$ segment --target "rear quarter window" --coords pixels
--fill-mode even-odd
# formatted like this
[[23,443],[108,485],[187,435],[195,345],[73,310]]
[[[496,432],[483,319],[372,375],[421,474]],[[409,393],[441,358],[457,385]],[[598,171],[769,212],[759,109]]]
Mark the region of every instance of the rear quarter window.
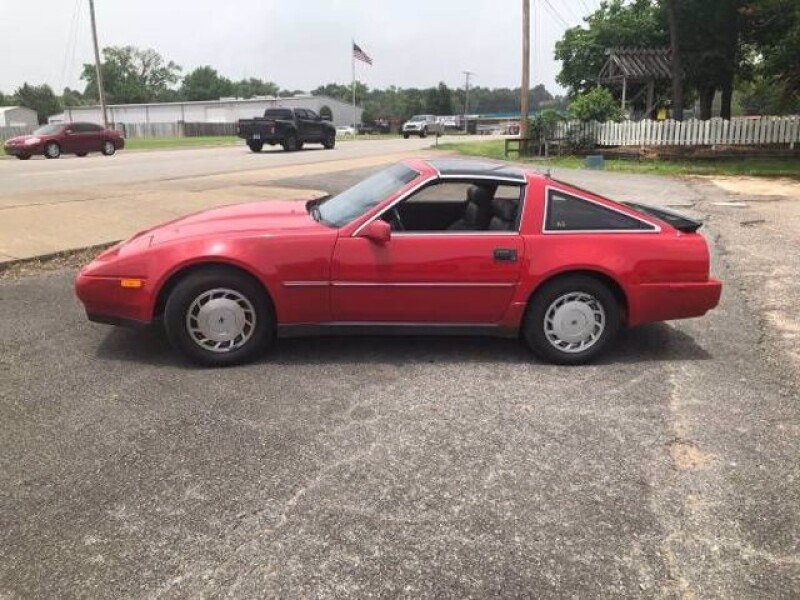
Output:
[[653,225],[600,204],[556,190],[550,190],[547,199],[545,226],[545,231],[557,232],[562,231],[652,231],[656,229]]

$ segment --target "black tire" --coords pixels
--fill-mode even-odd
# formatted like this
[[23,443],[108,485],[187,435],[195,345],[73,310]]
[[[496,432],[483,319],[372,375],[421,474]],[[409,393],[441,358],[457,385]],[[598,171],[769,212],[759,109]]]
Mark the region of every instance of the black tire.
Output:
[[[234,269],[217,266],[211,266],[193,272],[178,282],[168,297],[164,312],[164,324],[167,336],[172,346],[179,352],[193,362],[204,366],[219,367],[241,364],[254,359],[275,341],[275,318],[271,301],[259,283],[248,275]],[[255,324],[249,338],[237,348],[223,352],[215,352],[200,346],[194,339],[189,330],[186,319],[193,302],[205,292],[219,288],[233,290],[242,296],[252,305],[255,315]]]
[[263,148],[263,142],[257,141],[249,141],[247,144],[251,151],[255,153],[261,152]]
[[116,151],[116,147],[114,143],[109,140],[105,140],[101,148],[102,154],[106,156],[110,156],[114,155]]
[[48,159],[58,159],[61,154],[61,149],[60,145],[56,142],[48,142],[44,148],[44,156]]
[[334,148],[336,139],[335,134],[328,134],[326,138],[325,138],[323,142],[323,146],[324,148],[329,150]]
[[410,137],[408,133],[404,133],[403,136],[404,139],[409,139],[409,137]]
[[427,136],[427,128],[423,128],[420,132],[419,137],[422,138],[426,138]]
[[20,154],[16,157],[20,160],[29,160],[31,157],[31,155],[27,154]]
[[[536,355],[547,362],[566,365],[585,364],[599,355],[616,336],[619,330],[621,321],[621,309],[618,301],[608,286],[595,278],[583,275],[568,275],[549,282],[536,292],[531,300],[524,320],[522,333],[525,340]],[[559,299],[571,293],[583,293],[589,296],[600,305],[605,316],[605,324],[598,338],[586,349],[579,351],[566,351],[559,348],[550,341],[545,331],[545,317],[552,304]]]
[[287,135],[282,144],[284,151],[291,152],[298,150],[298,144],[297,137],[293,134]]

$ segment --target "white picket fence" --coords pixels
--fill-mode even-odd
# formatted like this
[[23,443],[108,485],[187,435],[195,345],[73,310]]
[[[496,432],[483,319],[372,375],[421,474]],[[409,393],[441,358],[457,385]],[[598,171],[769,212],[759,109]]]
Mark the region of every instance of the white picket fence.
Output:
[[784,144],[792,146],[800,142],[800,116],[785,116],[739,117],[728,120],[717,118],[709,120],[692,119],[681,122],[672,120],[658,121],[649,120],[614,122],[563,122],[558,124],[552,137],[562,139],[578,135],[590,137],[600,146],[701,146],[724,145],[761,145]]
[[13,137],[30,134],[34,128],[22,126],[0,126],[0,142],[2,142]]

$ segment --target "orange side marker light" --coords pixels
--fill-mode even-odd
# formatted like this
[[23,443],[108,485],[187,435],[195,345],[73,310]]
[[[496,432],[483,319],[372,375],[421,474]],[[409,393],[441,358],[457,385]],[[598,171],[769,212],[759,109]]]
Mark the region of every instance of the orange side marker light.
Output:
[[123,288],[128,288],[135,289],[142,288],[145,282],[141,279],[120,279],[120,286]]

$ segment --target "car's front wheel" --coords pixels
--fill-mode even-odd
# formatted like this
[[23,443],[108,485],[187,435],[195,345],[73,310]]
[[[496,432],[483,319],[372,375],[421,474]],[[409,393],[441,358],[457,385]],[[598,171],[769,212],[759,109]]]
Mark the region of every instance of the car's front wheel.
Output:
[[333,149],[335,146],[335,134],[328,134],[326,138],[324,139],[323,143],[323,147],[326,149]]
[[270,300],[260,284],[246,273],[222,267],[209,267],[191,273],[177,284],[168,297],[164,312],[164,323],[168,339],[175,348],[192,361],[201,365],[214,367],[240,364],[251,360],[273,342],[275,335],[275,318]]
[[44,154],[46,158],[51,159],[56,159],[60,157],[61,153],[61,149],[58,143],[54,142],[50,142],[45,145],[44,150]]
[[101,151],[103,155],[108,156],[115,154],[116,150],[115,144],[111,140],[107,140],[103,143]]
[[523,336],[530,347],[539,357],[550,362],[569,365],[584,364],[595,358],[615,337],[620,327],[621,313],[619,303],[607,285],[594,278],[582,275],[564,276],[546,284],[535,294],[528,309],[523,326]]

